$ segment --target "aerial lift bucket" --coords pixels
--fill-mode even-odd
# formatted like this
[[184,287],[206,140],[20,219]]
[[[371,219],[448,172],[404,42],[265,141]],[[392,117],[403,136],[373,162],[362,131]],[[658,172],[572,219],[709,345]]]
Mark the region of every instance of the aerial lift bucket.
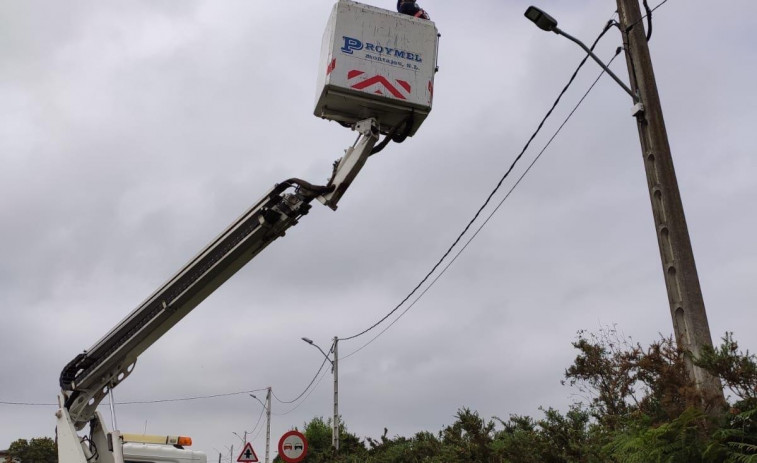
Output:
[[360,121],[372,118],[377,121],[380,133],[388,133],[393,128],[404,123],[411,124],[404,132],[410,137],[416,132],[431,110],[434,85],[434,76],[437,69],[438,32],[433,22],[348,0],[340,0],[334,6],[323,37],[314,115],[350,126]]

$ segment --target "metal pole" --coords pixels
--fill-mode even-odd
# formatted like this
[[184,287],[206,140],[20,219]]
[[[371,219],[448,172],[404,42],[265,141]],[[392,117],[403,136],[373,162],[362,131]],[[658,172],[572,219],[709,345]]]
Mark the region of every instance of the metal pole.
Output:
[[586,51],[593,60],[612,78],[630,95],[634,102],[638,102],[638,97],[610,68],[605,65],[599,57],[595,54],[582,42],[574,37],[555,27],[553,31],[555,33],[563,36],[577,44],[585,51]]
[[230,448],[230,463],[233,463],[233,443]]
[[726,405],[720,380],[692,363],[691,356],[698,356],[703,346],[713,346],[689,235],[672,159],[650,55],[642,21],[638,0],[617,0],[618,11],[632,90],[638,93],[644,109],[636,115],[654,219],[674,330],[678,346],[687,352],[686,366],[706,405],[712,405],[711,412],[717,414]]
[[271,402],[272,390],[270,386],[268,387],[266,403],[267,419],[266,445],[265,463],[269,463],[270,437],[271,412]]
[[333,354],[334,354],[332,367],[334,382],[334,411],[332,441],[332,445],[337,452],[339,449],[339,425],[338,402],[338,337],[335,336],[333,340]]

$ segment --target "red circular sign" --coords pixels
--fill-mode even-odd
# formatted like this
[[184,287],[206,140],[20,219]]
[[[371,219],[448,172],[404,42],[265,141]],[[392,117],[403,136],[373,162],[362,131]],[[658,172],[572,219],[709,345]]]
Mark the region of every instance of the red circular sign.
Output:
[[289,431],[282,436],[278,444],[278,455],[287,463],[297,463],[303,460],[307,454],[308,446],[307,441],[304,435],[297,431]]

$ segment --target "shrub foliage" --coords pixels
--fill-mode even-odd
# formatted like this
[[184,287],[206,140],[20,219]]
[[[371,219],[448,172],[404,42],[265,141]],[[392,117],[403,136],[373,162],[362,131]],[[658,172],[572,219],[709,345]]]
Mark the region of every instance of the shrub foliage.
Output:
[[506,419],[495,417],[488,419],[467,408],[458,409],[454,422],[436,433],[420,432],[411,437],[390,436],[386,427],[380,437],[362,440],[343,427],[340,452],[336,453],[331,448],[331,423],[319,417],[305,424],[305,433],[309,440],[311,452],[304,462],[446,463],[453,462],[505,463],[512,462],[525,463],[664,462],[668,463],[711,462],[757,463],[757,357],[747,351],[741,352],[731,333],[726,333],[718,347],[707,349],[693,362],[720,378],[727,395],[729,408],[720,411],[698,394],[685,368],[686,354],[679,349],[671,337],[662,337],[645,347],[622,336],[614,329],[605,329],[597,333],[580,332],[572,346],[578,351],[574,361],[565,371],[564,384],[577,390],[580,398],[564,413],[552,408],[540,409],[540,417],[511,415]]

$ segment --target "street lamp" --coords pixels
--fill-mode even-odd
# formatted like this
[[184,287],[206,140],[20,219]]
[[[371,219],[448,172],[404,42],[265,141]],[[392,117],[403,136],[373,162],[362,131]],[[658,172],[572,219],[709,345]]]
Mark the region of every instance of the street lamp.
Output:
[[259,402],[264,408],[265,409],[267,408],[266,404],[261,401],[258,397],[253,394],[249,394],[249,396],[253,398]]
[[610,76],[629,94],[635,103],[639,103],[639,97],[614,73],[582,42],[574,37],[566,33],[557,27],[557,21],[545,12],[534,6],[529,6],[524,15],[538,27],[543,30],[548,32],[552,32],[563,36],[577,44],[589,54],[603,69]]
[[557,26],[557,21],[549,15],[540,9],[533,6],[531,6],[526,10],[525,15],[526,17],[533,22],[540,28],[545,31],[554,31]]
[[266,448],[265,463],[269,463],[270,447],[270,435],[271,413],[271,400],[272,390],[270,386],[267,389],[266,403],[264,404],[258,397],[253,394],[248,394],[253,398],[259,402],[264,408],[266,412],[267,418]]
[[314,341],[306,337],[302,337],[301,339],[307,343],[317,348],[332,365],[332,369],[335,362],[330,359],[328,355],[321,347],[314,343]]
[[[232,463],[233,463],[233,449],[234,447],[232,443],[231,447],[228,447],[224,446],[229,452],[229,462]],[[221,452],[219,452],[219,463],[221,462]]]
[[[212,448],[217,452],[218,452],[219,457],[218,459],[218,463],[222,463],[222,452],[218,449],[214,447]],[[231,451],[228,447],[224,446],[227,449],[225,450],[230,450],[230,456],[233,450],[233,444]],[[230,463],[233,463],[233,460],[230,459]]]
[[328,354],[310,339],[306,337],[301,338],[303,341],[317,348],[332,365],[332,371],[334,379],[334,397],[333,401],[334,407],[334,412],[332,434],[332,445],[337,452],[339,449],[339,426],[338,403],[338,337],[334,336],[332,347],[330,352],[333,352],[333,360],[329,358]]
[[244,431],[244,437],[240,436],[238,433],[234,432],[231,433],[233,434],[240,439],[243,443],[244,446],[247,442],[247,431]]

